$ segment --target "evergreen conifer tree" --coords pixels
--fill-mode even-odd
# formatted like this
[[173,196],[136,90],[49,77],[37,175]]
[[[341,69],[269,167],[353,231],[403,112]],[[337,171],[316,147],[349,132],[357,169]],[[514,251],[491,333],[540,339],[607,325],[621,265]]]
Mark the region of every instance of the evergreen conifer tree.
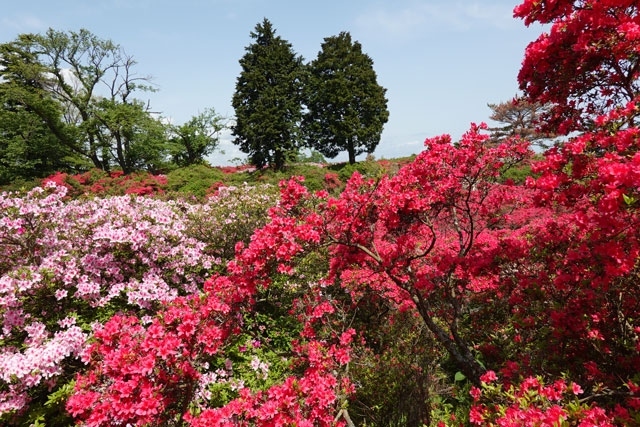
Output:
[[258,167],[269,166],[277,170],[282,170],[288,158],[296,156],[300,142],[300,124],[302,117],[302,76],[304,68],[302,57],[295,54],[290,43],[278,36],[270,21],[265,18],[250,35],[254,42],[245,48],[246,54],[239,60],[242,70],[237,81],[232,103],[236,117],[235,124],[231,126],[234,142],[242,152],[248,154],[250,163]]
[[340,152],[347,151],[350,164],[355,163],[356,156],[363,153],[372,153],[379,143],[384,124],[388,121],[389,113],[387,108],[386,89],[377,83],[377,77],[373,67],[373,61],[367,54],[363,53],[361,44],[357,41],[353,42],[349,32],[342,32],[338,35],[326,38],[316,59],[310,63],[308,80],[305,89],[307,111],[303,120],[305,133],[310,146],[329,158],[335,158]]

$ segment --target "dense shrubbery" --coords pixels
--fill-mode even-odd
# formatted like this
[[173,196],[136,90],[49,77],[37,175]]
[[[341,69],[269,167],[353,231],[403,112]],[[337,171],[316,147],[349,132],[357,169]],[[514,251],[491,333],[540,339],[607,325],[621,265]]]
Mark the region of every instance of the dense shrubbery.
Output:
[[108,173],[98,169],[94,169],[86,173],[75,175],[71,175],[64,173],[57,173],[42,180],[43,184],[51,182],[67,188],[69,197],[76,197],[81,195],[100,196],[109,196],[129,194],[140,195],[145,195],[160,194],[164,193],[167,185],[167,178],[163,175],[154,175],[144,172],[129,174],[125,175],[120,171],[112,172]]
[[[338,197],[309,192],[296,178],[282,185],[279,203],[264,214],[276,197],[268,188],[220,188],[208,205],[125,196],[63,203],[63,188],[40,189],[25,198],[6,199],[7,210],[17,216],[2,223],[21,231],[26,223],[48,236],[61,225],[38,226],[41,216],[82,219],[77,206],[86,206],[86,212],[114,209],[106,220],[84,220],[93,227],[80,232],[64,229],[62,236],[83,235],[87,243],[101,239],[91,235],[105,227],[126,227],[114,249],[67,250],[63,253],[122,255],[108,274],[130,277],[129,284],[110,292],[84,292],[85,284],[51,273],[49,279],[37,268],[25,276],[7,275],[4,301],[13,303],[3,319],[10,322],[5,342],[24,339],[3,352],[5,366],[24,366],[11,361],[34,353],[49,357],[48,346],[59,348],[53,371],[32,368],[10,371],[4,379],[8,388],[5,405],[24,406],[28,395],[63,403],[74,417],[95,426],[114,423],[215,425],[287,423],[329,425],[346,420],[388,425],[513,423],[516,419],[542,423],[561,421],[610,425],[634,419],[637,388],[633,374],[638,354],[624,332],[593,325],[632,316],[633,304],[610,307],[609,298],[618,294],[631,303],[634,299],[621,252],[614,258],[599,251],[622,244],[614,231],[605,231],[598,241],[580,235],[568,219],[577,214],[566,203],[547,205],[548,160],[556,161],[556,153],[533,168],[540,176],[523,187],[501,183],[500,173],[509,162],[519,163],[530,155],[522,142],[509,142],[489,149],[481,127],[473,127],[453,149],[447,137],[427,140],[428,149],[394,176],[368,180],[356,173]],[[570,254],[574,269],[597,253],[610,279],[586,268],[577,277],[592,275],[613,290],[595,295],[576,282],[566,289],[560,260]],[[182,265],[146,252],[140,233],[173,236],[174,253],[180,238],[202,243],[199,257],[185,250],[177,255]],[[634,210],[590,195],[579,213],[585,224],[606,217],[634,215]],[[63,303],[52,317],[41,305],[27,306],[20,291],[53,305]],[[26,242],[5,267],[20,266],[18,259],[34,259]],[[156,206],[138,217],[127,214],[126,205]],[[147,268],[161,261],[169,264],[150,282]],[[163,233],[151,233],[144,221],[167,227]],[[72,389],[68,370],[82,372]],[[148,240],[154,249],[163,247],[157,236]],[[177,227],[173,216],[182,214],[186,225]],[[33,420],[44,412],[32,409],[25,414]],[[190,268],[207,267],[207,255],[212,268],[191,273]],[[126,270],[137,255],[146,258]],[[601,351],[602,345],[628,350]],[[208,282],[198,285],[198,279],[212,274]],[[592,314],[590,320],[578,317],[584,311]],[[529,239],[552,233],[554,238]],[[569,142],[565,154],[577,148]],[[73,361],[80,355],[86,367]],[[549,277],[552,266],[560,273]],[[607,174],[592,178],[610,180]]]
[[213,185],[222,181],[225,176],[223,172],[215,168],[212,168],[205,165],[196,165],[194,166],[177,169],[171,172],[167,176],[167,189],[170,191],[180,193],[191,196],[200,197],[207,195]]
[[236,242],[248,241],[253,229],[265,223],[267,209],[277,202],[277,193],[265,187],[222,188],[206,202],[195,204],[178,200],[165,201],[131,195],[68,200],[68,189],[52,180],[43,188],[36,188],[23,197],[4,194],[1,199],[0,238],[1,259],[0,264],[0,313],[2,321],[2,350],[0,354],[3,388],[0,408],[2,413],[21,412],[33,398],[31,418],[47,411],[43,405],[50,393],[68,393],[66,386],[80,365],[72,357],[78,356],[94,326],[104,322],[120,311],[134,311],[141,317],[153,315],[159,307],[177,297],[201,292],[204,280],[214,272],[224,269],[224,263],[232,257]]
[[345,182],[357,171],[361,175],[367,178],[377,178],[381,176],[384,172],[383,167],[377,162],[373,160],[367,160],[362,162],[351,164],[338,165],[337,172],[340,179]]
[[[630,426],[640,424],[640,325],[638,317],[638,261],[640,254],[640,130],[635,124],[639,101],[587,107],[592,98],[578,91],[586,106],[577,117],[567,113],[574,104],[561,107],[556,118],[571,129],[590,120],[590,126],[538,159],[518,137],[491,144],[485,125],[473,125],[456,144],[446,135],[425,140],[425,150],[399,169],[369,161],[344,171],[316,167],[306,186],[301,176],[281,181],[278,194],[273,186],[221,185],[211,170],[198,169],[198,198],[140,197],[185,187],[190,180],[178,175],[172,185],[150,176],[120,181],[118,176],[90,178],[84,183],[60,176],[25,195],[3,194],[0,200],[0,314],[2,321],[0,360],[0,419],[7,424],[47,423],[61,425],[76,421],[86,425],[299,426],[381,425],[398,426],[525,425]],[[605,13],[598,2],[583,9],[566,0],[555,3],[568,14],[555,17],[545,1],[526,1],[516,11],[529,20],[558,20],[559,27],[530,47],[527,55],[539,59],[585,15],[609,26],[621,21],[630,38],[619,45],[593,44],[588,52],[592,61],[640,42],[640,22],[634,28],[627,15],[639,17],[634,5],[611,0]],[[284,176],[257,171],[232,174],[234,180],[249,176],[266,183]],[[120,186],[129,195],[92,197],[89,189]],[[603,39],[609,42],[626,33],[614,30]],[[610,21],[615,11],[625,19]]]

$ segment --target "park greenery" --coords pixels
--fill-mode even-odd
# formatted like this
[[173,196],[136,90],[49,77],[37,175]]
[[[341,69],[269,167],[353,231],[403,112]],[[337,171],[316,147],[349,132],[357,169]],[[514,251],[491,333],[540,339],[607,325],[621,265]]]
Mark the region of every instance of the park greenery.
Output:
[[[354,125],[360,113],[380,115],[356,130],[334,127],[312,107],[298,116],[299,105],[331,103],[333,85],[344,88],[346,63],[327,73],[325,61],[339,48],[351,53],[359,75],[371,77],[371,63],[346,32],[326,39],[318,58],[307,68],[266,19],[251,34],[236,95],[242,110],[233,130],[246,146],[251,165],[213,168],[203,160],[215,147],[224,120],[209,109],[183,125],[167,127],[129,94],[147,87],[141,80],[126,81],[132,60],[110,42],[98,41],[88,32],[26,35],[0,47],[2,113],[0,226],[0,421],[3,425],[170,426],[640,426],[640,307],[638,282],[640,251],[640,92],[640,12],[636,1],[524,0],[513,11],[525,24],[546,23],[549,29],[528,45],[518,80],[522,93],[513,101],[490,105],[502,127],[473,124],[458,141],[447,135],[426,138],[423,152],[405,159],[363,161],[338,165],[312,162],[299,151],[306,137],[314,133],[313,160],[337,150],[372,152],[386,117],[385,90],[353,91],[358,101],[335,106]],[[290,93],[280,112],[261,105],[259,77],[269,79],[276,94]],[[263,130],[278,145],[261,150],[258,120],[280,121]],[[98,95],[89,73],[98,71],[113,84]],[[70,64],[76,76],[69,80],[58,63]],[[310,131],[304,120],[327,125]],[[278,65],[276,75],[256,71]],[[32,173],[42,167],[43,179]]]
[[254,41],[240,60],[241,70],[232,103],[236,114],[232,123],[209,107],[182,124],[172,124],[142,99],[143,93],[155,90],[151,77],[140,77],[135,71],[136,61],[123,48],[109,40],[100,39],[87,30],[64,32],[51,29],[44,34],[21,34],[13,41],[0,45],[0,185],[20,179],[43,178],[55,172],[77,173],[96,168],[108,172],[117,168],[127,174],[137,171],[164,173],[173,169],[202,163],[218,149],[223,130],[229,130],[240,150],[248,155],[248,162],[258,168],[269,167],[279,171],[306,149],[312,148],[332,159],[345,150],[352,165],[357,154],[373,153],[388,117],[385,90],[377,84],[372,61],[347,32],[327,38],[317,61],[307,64],[294,52],[290,43],[276,35],[272,24],[265,18],[250,35]]

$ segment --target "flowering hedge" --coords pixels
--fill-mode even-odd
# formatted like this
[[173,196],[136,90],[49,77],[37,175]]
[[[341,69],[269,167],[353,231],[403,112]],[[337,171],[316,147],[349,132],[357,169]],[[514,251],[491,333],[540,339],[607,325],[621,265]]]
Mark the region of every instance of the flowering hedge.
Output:
[[223,269],[224,257],[230,256],[237,241],[247,240],[254,229],[264,223],[267,209],[276,203],[278,195],[267,186],[255,187],[226,188],[203,204],[193,204],[182,201],[164,201],[131,195],[67,201],[67,188],[51,182],[33,190],[23,197],[4,193],[0,198],[0,309],[1,332],[0,368],[0,413],[4,419],[23,413],[33,399],[35,408],[43,404],[45,397],[69,380],[69,375],[79,367],[75,361],[94,329],[118,312],[134,310],[143,318],[154,314],[158,308],[180,296],[200,293],[205,279],[215,271]]
[[573,382],[569,382],[564,379],[558,379],[550,384],[545,384],[541,377],[527,377],[518,384],[501,385],[494,371],[488,371],[483,375],[481,388],[472,387],[470,391],[473,403],[469,413],[469,422],[473,425],[495,425],[499,426],[532,425],[550,426],[575,425],[582,427],[598,426],[603,427],[612,427],[621,423],[627,423],[632,421],[627,410],[618,404],[609,415],[603,408],[591,405],[586,401],[581,401],[580,396],[584,394],[581,386]]
[[107,172],[95,169],[81,174],[72,175],[65,173],[57,173],[42,180],[42,184],[45,185],[50,182],[60,186],[64,186],[68,188],[70,196],[77,196],[87,194],[98,196],[109,196],[129,194],[142,195],[163,194],[167,186],[167,178],[163,175],[154,175],[143,172],[125,175],[120,171]]
[[[88,425],[143,424],[187,423],[191,425],[336,425],[340,405],[354,389],[348,378],[341,375],[350,360],[349,348],[355,332],[330,319],[339,304],[312,278],[295,268],[298,257],[317,242],[319,237],[313,225],[298,222],[289,214],[305,209],[296,202],[307,194],[306,189],[295,182],[282,188],[280,203],[269,211],[270,222],[255,231],[249,243],[236,245],[237,255],[227,265],[225,275],[215,275],[204,284],[204,293],[176,298],[144,324],[139,318],[117,315],[97,331],[94,344],[82,354],[89,370],[78,377],[74,393],[67,403],[68,411]],[[266,321],[287,318],[286,324],[292,329],[290,338],[276,343],[268,333],[261,335]],[[293,293],[290,310],[260,309],[261,299],[267,294],[282,301],[286,293]],[[250,338],[264,335],[264,341]]]
[[[286,423],[332,425],[348,418],[345,403],[355,390],[347,372],[355,331],[348,329],[349,307],[371,292],[396,311],[414,313],[473,387],[468,421],[503,420],[505,411],[530,419],[629,420],[636,416],[637,386],[632,373],[638,362],[637,341],[628,337],[634,326],[633,264],[638,240],[626,224],[636,224],[634,157],[584,157],[581,150],[596,137],[609,141],[603,133],[575,139],[532,166],[540,175],[523,186],[499,182],[500,170],[529,156],[525,143],[516,139],[488,147],[482,125],[472,127],[455,147],[446,136],[426,140],[428,148],[394,176],[369,181],[355,173],[340,196],[332,197],[325,191],[310,193],[298,178],[282,183],[278,204],[268,208],[270,198],[245,197],[251,190],[222,188],[204,205],[129,196],[64,202],[65,189],[52,184],[23,198],[6,196],[3,200],[3,350],[6,419],[27,409],[29,394],[40,402],[56,397],[75,418],[89,425],[185,423],[195,425],[221,425]],[[503,384],[495,386],[510,399],[530,373],[545,372],[552,385],[565,372],[572,391],[582,387],[589,404],[574,410],[571,398],[557,405],[537,400],[511,401],[487,390],[486,401],[477,400],[480,384],[488,382],[487,365],[500,372]],[[578,186],[557,167],[575,158],[592,167],[574,168],[570,172],[581,178]],[[537,392],[546,398],[554,390],[540,386]],[[67,374],[80,372],[74,386]],[[615,407],[607,396],[616,396],[621,403]],[[601,262],[597,269],[590,266],[594,256]],[[269,325],[283,332],[278,340]],[[313,258],[327,265],[313,268]],[[73,362],[79,355],[86,368]],[[621,139],[633,131],[620,131]]]
[[[203,205],[125,197],[64,202],[65,190],[52,184],[22,198],[4,194],[0,202],[0,308],[2,331],[0,406],[3,421],[28,424],[44,419],[36,408],[56,406],[60,418],[67,412],[84,425],[323,426],[351,424],[349,399],[358,400],[358,388],[381,385],[353,382],[349,363],[371,361],[390,346],[365,329],[376,322],[356,319],[365,299],[371,299],[366,316],[400,321],[410,315],[411,327],[386,329],[428,338],[447,355],[431,366],[451,387],[441,395],[456,399],[417,413],[414,425],[636,425],[640,424],[640,327],[638,295],[640,244],[640,130],[638,126],[640,21],[637,4],[627,1],[525,0],[514,12],[526,22],[550,23],[552,29],[528,47],[519,82],[532,102],[551,102],[547,125],[558,131],[581,131],[534,163],[526,142],[516,137],[491,145],[484,125],[473,125],[455,145],[448,134],[425,140],[426,149],[393,176],[353,174],[340,195],[309,191],[298,177],[282,182],[278,203],[268,208],[270,198],[244,197],[239,191],[212,186],[213,197]],[[521,186],[500,178],[507,168],[526,161],[534,174]],[[326,176],[327,186],[338,185],[335,176]],[[431,399],[430,388],[419,399]]]

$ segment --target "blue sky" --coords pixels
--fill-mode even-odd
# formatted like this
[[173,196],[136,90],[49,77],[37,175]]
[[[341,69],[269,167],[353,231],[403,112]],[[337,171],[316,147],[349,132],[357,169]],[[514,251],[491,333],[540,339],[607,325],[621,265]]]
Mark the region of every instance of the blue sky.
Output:
[[[324,38],[347,30],[373,60],[379,83],[386,88],[390,117],[374,155],[378,158],[392,158],[419,152],[425,138],[447,133],[456,139],[474,122],[488,121],[490,110],[486,105],[510,99],[518,92],[516,79],[526,46],[542,32],[541,27],[529,28],[511,15],[519,0],[326,0],[313,2],[274,0],[30,0],[4,2],[0,19],[0,43],[14,40],[20,33],[43,32],[50,28],[62,31],[76,31],[84,27],[102,39],[109,39],[123,47],[138,63],[135,70],[138,74],[152,76],[158,92],[138,94],[139,98],[149,100],[153,109],[179,125],[206,108],[213,108],[222,116],[233,117],[231,99],[240,70],[238,62],[251,42],[250,33],[265,17],[271,21],[278,35],[291,43],[294,50],[308,61],[316,57]],[[226,155],[216,154],[210,159],[213,164],[228,164],[232,158],[245,157],[224,137],[222,148]],[[334,161],[345,160],[342,155]]]

